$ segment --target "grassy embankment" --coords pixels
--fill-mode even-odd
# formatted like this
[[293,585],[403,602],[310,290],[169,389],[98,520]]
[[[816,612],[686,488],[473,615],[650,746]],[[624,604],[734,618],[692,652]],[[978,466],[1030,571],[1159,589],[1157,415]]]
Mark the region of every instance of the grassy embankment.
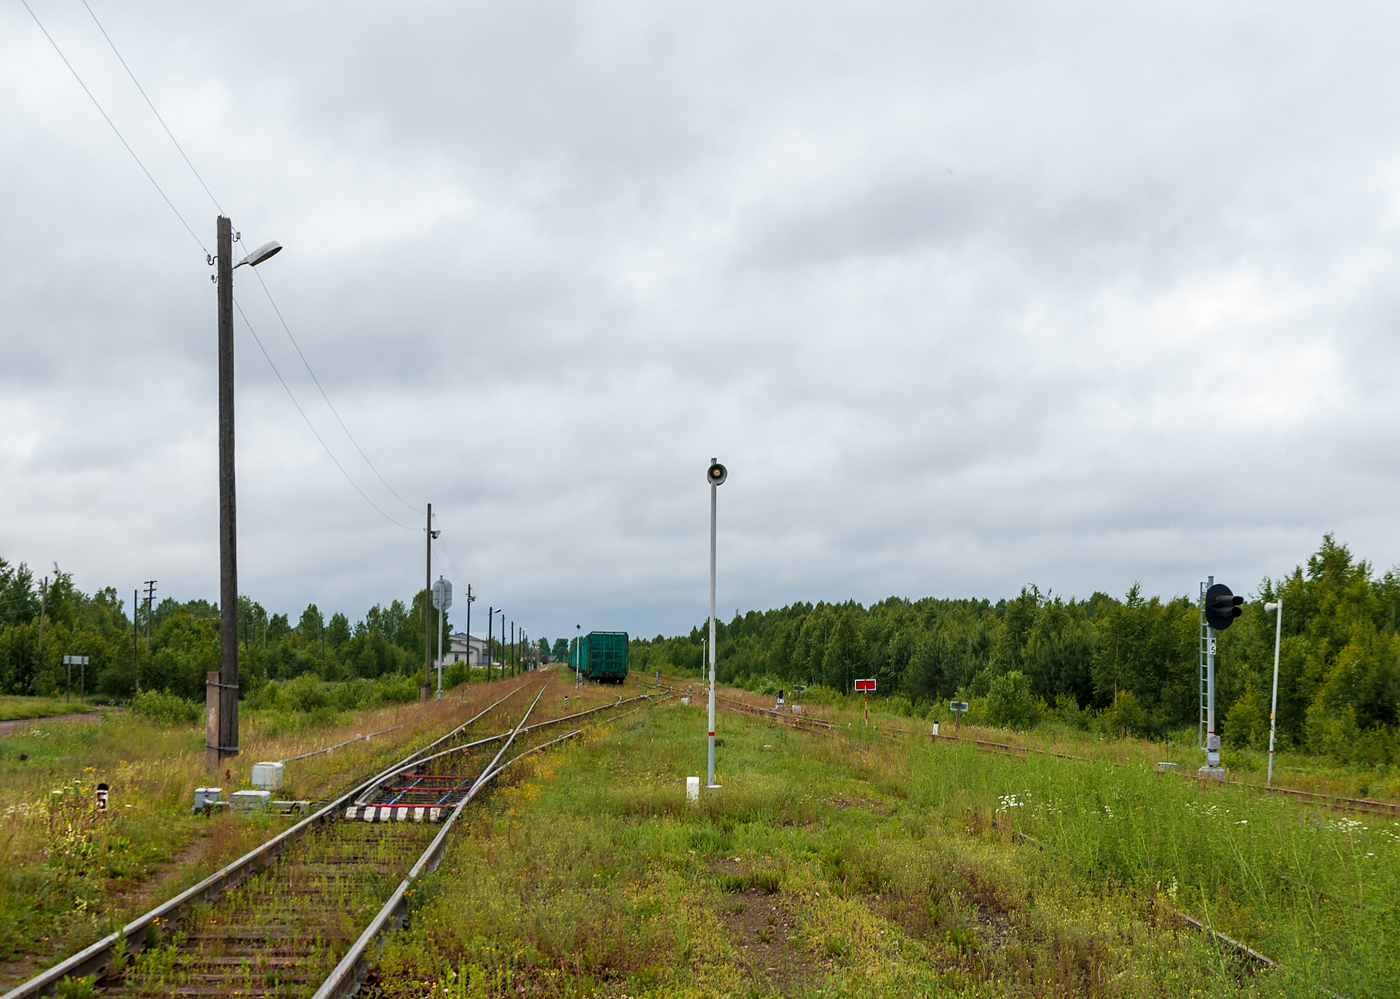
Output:
[[[378,968],[379,993],[393,996],[580,995],[625,996],[806,995],[1112,996],[1211,995],[1400,995],[1400,972],[1388,957],[1400,942],[1400,850],[1394,825],[1309,809],[1239,788],[1208,786],[1157,773],[1138,758],[1121,767],[1048,757],[1008,758],[980,753],[963,743],[886,742],[853,726],[848,735],[817,738],[734,713],[721,716],[720,777],[725,789],[685,803],[684,777],[704,773],[704,709],[697,705],[639,713],[539,760],[489,796],[414,898],[412,922],[392,939]],[[1252,970],[1179,918],[1190,913],[1282,962],[1282,970]]]
[[[395,726],[395,731],[289,764],[280,797],[317,799],[466,719],[503,694],[507,687],[496,683],[463,688],[444,701],[341,712],[240,711],[242,756],[226,761],[225,773],[214,776],[204,771],[203,724],[161,723],[133,713],[109,713],[100,724],[40,722],[0,739],[0,887],[0,962],[0,987],[101,936],[180,889],[193,884],[259,842],[290,819],[190,816],[193,788],[207,784],[222,786],[225,795],[248,786],[251,767],[257,761],[283,759]],[[92,808],[98,782],[110,784],[110,811],[101,815]]]
[[[965,719],[958,730],[962,737],[1048,750],[1122,764],[1176,762],[1182,773],[1194,771],[1204,763],[1204,754],[1196,745],[1197,730],[1181,731],[1162,739],[1112,738],[1045,721],[1022,733],[970,723]],[[1400,800],[1400,773],[1384,765],[1372,767],[1342,764],[1328,758],[1279,749],[1275,756],[1273,785],[1325,794],[1388,801]],[[939,722],[941,736],[955,732],[954,716],[942,704],[929,712],[927,719],[886,711],[887,699],[877,698],[870,700],[870,722],[877,730],[926,738],[934,721]],[[1263,786],[1267,772],[1268,751],[1226,747],[1221,758],[1231,780]],[[862,726],[862,701],[857,695],[837,696],[827,703],[804,705],[807,714],[849,728]],[[775,699],[740,690],[728,691],[732,696],[758,706],[772,707]],[[687,680],[696,690],[700,694],[699,681]]]

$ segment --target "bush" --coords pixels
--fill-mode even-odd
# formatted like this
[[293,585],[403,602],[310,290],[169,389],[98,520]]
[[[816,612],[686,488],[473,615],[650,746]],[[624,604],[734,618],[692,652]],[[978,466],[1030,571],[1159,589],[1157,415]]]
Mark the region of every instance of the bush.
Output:
[[1114,704],[1104,710],[1101,716],[1101,723],[1106,734],[1113,736],[1126,736],[1130,735],[1147,736],[1151,735],[1155,728],[1152,719],[1130,691],[1123,690],[1119,692]]
[[992,680],[989,686],[987,697],[987,709],[989,719],[993,725],[1020,730],[1028,729],[1033,726],[1039,713],[1036,701],[1031,693],[1029,678],[1019,671],[1011,671]]
[[189,724],[201,721],[205,711],[202,706],[174,695],[158,691],[148,691],[141,694],[134,699],[131,706],[132,713],[166,724]]

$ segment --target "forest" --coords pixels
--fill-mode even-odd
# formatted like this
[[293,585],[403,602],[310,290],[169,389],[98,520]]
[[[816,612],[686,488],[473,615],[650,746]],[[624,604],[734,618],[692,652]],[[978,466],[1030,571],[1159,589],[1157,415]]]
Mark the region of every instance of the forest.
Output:
[[[182,602],[166,597],[148,612],[139,602],[131,615],[113,587],[88,595],[73,587],[71,575],[58,569],[42,583],[25,564],[15,566],[0,558],[0,694],[52,696],[69,693],[69,678],[64,656],[88,656],[84,686],[89,696],[125,700],[137,692],[156,691],[202,705],[207,673],[218,669],[220,643],[218,606],[203,599]],[[436,657],[439,612],[430,609],[425,589],[406,604],[400,600],[372,607],[353,625],[343,612],[327,617],[311,603],[293,624],[287,614],[272,614],[248,596],[239,598],[239,696],[257,692],[271,680],[289,680],[308,674],[326,681],[412,677],[416,681],[401,688],[414,698],[424,662],[424,612],[431,613],[433,653]],[[523,658],[525,649],[513,650],[493,640],[493,659]],[[445,682],[465,679],[464,663],[448,672]],[[442,614],[442,634],[452,634],[453,624]],[[72,693],[77,693],[81,676],[73,674]]]
[[[749,612],[717,626],[718,681],[764,692],[806,684],[815,698],[849,692],[856,678],[875,677],[885,708],[922,717],[950,699],[969,700],[993,723],[1022,729],[1050,721],[1113,735],[1180,736],[1197,728],[1200,621],[1196,596],[1146,597],[1136,585],[1120,598],[1096,591],[1086,599],[1066,598],[1028,585],[1010,600],[890,597],[878,603],[797,603],[777,610]],[[1329,534],[1306,562],[1279,579],[1261,579],[1233,627],[1219,635],[1217,705],[1226,745],[1257,748],[1267,745],[1274,648],[1274,617],[1262,605],[1283,598],[1278,719],[1281,746],[1366,765],[1388,765],[1400,756],[1400,573],[1380,573]],[[27,566],[0,561],[0,694],[57,695],[68,690],[64,655],[90,656],[85,679],[88,695],[127,700],[140,688],[202,704],[206,673],[218,667],[219,609],[207,601],[162,599],[149,614],[139,604],[131,615],[112,587],[85,595],[59,570],[42,586]],[[256,693],[270,682],[309,675],[329,682],[417,677],[424,661],[424,612],[431,612],[434,644],[438,618],[421,590],[410,601],[372,607],[356,622],[309,605],[294,622],[244,596],[239,609],[240,696]],[[632,640],[631,668],[701,676],[704,622],[685,635]],[[535,654],[562,656],[567,643],[540,639]],[[464,663],[446,671],[446,683],[466,679]],[[512,652],[493,642],[494,660]]]
[[[1147,598],[1136,585],[1120,598],[1097,591],[1084,600],[1059,596],[1028,585],[1014,598],[999,600],[890,598],[865,608],[857,603],[799,603],[766,612],[753,611],[716,626],[717,681],[768,692],[800,684],[831,691],[850,692],[854,679],[873,677],[889,704],[920,717],[950,699],[981,702],[990,722],[1023,729],[1050,720],[1113,734],[1196,736],[1199,707],[1200,616],[1197,595]],[[1329,533],[1314,554],[1285,577],[1260,581],[1233,626],[1218,636],[1217,712],[1227,746],[1267,747],[1276,621],[1262,606],[1281,597],[1283,609],[1278,711],[1279,745],[1369,766],[1395,762],[1400,704],[1400,577],[1394,569],[1379,575]],[[633,641],[632,668],[671,670],[700,676],[704,622],[684,636]]]

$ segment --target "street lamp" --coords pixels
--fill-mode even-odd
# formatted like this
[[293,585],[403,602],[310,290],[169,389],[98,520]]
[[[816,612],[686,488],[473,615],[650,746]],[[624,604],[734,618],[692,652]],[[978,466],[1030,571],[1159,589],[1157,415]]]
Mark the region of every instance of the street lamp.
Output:
[[1277,601],[1265,603],[1264,608],[1265,612],[1276,612],[1276,635],[1272,694],[1270,718],[1270,733],[1267,778],[1266,783],[1271,784],[1275,749],[1276,718],[1279,672],[1279,664],[1281,636],[1282,603],[1281,598]]
[[707,479],[711,488],[710,565],[709,609],[710,613],[708,654],[710,687],[708,709],[708,786],[713,789],[718,787],[714,777],[715,757],[715,649],[716,627],[715,613],[716,591],[716,540],[717,518],[717,488],[727,480],[727,469],[713,457],[707,472]]
[[206,769],[216,773],[223,758],[238,755],[238,720],[237,631],[238,609],[235,456],[233,297],[232,270],[245,264],[255,267],[283,249],[276,241],[261,245],[236,265],[232,262],[234,235],[229,218],[217,216],[217,258],[208,262],[216,264],[218,347],[219,548],[220,552],[220,667],[218,673],[208,673],[206,687]]

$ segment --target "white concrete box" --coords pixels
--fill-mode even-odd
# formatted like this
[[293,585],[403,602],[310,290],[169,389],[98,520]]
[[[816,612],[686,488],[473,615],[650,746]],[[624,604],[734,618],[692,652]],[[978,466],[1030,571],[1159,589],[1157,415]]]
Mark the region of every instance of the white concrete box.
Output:
[[283,762],[260,762],[253,765],[251,775],[251,782],[256,788],[272,790],[282,789],[283,783]]
[[243,790],[232,793],[230,797],[231,806],[234,811],[248,813],[265,810],[271,798],[271,793],[266,790]]

